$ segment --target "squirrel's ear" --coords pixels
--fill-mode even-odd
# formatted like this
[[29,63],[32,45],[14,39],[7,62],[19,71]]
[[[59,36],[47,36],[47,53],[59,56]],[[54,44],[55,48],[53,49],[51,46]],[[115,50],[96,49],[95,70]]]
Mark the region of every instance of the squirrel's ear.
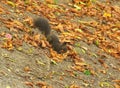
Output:
[[67,42],[64,42],[61,44],[62,48],[67,49]]

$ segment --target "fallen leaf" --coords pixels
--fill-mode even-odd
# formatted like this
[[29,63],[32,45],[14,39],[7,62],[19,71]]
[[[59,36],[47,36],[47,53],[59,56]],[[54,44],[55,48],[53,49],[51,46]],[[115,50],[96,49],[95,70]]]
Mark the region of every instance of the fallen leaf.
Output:
[[31,82],[25,82],[26,85],[29,86],[33,87],[35,85]]
[[27,67],[24,67],[24,71],[27,72],[31,71],[31,70],[29,66],[25,66]]

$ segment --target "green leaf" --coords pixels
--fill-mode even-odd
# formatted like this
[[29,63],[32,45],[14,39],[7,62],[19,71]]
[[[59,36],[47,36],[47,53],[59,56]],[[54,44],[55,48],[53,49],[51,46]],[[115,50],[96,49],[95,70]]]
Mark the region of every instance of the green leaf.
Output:
[[96,0],[90,0],[90,2],[96,2]]
[[75,43],[76,48],[77,47],[80,47],[81,46],[80,43]]
[[86,75],[91,75],[91,74],[90,70],[85,70],[84,73]]
[[58,2],[58,0],[54,0],[54,3],[57,4]]
[[97,39],[95,42],[96,47],[97,46],[99,46],[99,41]]

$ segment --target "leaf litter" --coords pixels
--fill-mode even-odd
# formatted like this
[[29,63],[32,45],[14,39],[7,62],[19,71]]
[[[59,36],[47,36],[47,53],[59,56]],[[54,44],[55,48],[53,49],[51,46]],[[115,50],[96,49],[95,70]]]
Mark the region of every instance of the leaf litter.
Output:
[[[71,67],[72,69],[83,72],[87,75],[90,75],[92,72],[95,73],[93,69],[80,57],[74,49],[73,45],[74,45],[76,41],[84,41],[84,39],[86,39],[86,43],[90,44],[94,44],[105,52],[109,54],[118,59],[120,58],[120,36],[120,21],[119,23],[120,17],[119,19],[120,12],[120,8],[117,6],[112,6],[110,2],[107,2],[107,5],[98,1],[94,0],[94,4],[92,0],[73,0],[73,3],[68,4],[72,7],[68,8],[65,8],[68,6],[62,5],[52,5],[53,1],[52,0],[48,0],[49,4],[45,3],[42,3],[36,0],[29,0],[21,1],[23,0],[13,1],[5,0],[1,0],[2,3],[6,4],[6,3],[14,8],[16,13],[19,13],[23,15],[25,11],[28,11],[35,14],[44,16],[50,20],[51,27],[55,30],[60,33],[60,37],[61,41],[63,40],[68,41],[68,52],[64,54],[58,54],[53,50],[52,50],[50,45],[49,45],[44,37],[42,40],[40,39],[41,35],[33,32],[33,34],[32,31],[32,19],[25,15],[27,19],[26,19],[22,22],[13,18],[8,19],[4,19],[0,18],[8,29],[14,33],[10,34],[6,32],[3,34],[4,33],[0,33],[0,37],[8,38],[2,42],[2,48],[5,48],[9,50],[13,50],[17,47],[22,46],[23,41],[28,43],[35,47],[39,47],[40,45],[43,49],[44,48],[48,47],[50,52],[50,57],[55,61],[61,62],[62,61],[67,57],[68,57],[72,58],[75,64],[75,65]],[[96,18],[93,20],[95,21],[85,22],[87,21],[82,21],[74,22],[74,16],[77,17],[82,17],[87,16]],[[0,6],[0,14],[9,13],[10,15],[10,11],[3,10],[5,9],[4,8]],[[94,28],[96,30],[92,33],[90,33],[89,30],[85,31],[85,26]],[[107,68],[107,64],[101,59],[98,60],[103,67]],[[103,86],[106,85],[108,86],[108,83],[103,82],[99,85]],[[42,83],[38,83],[35,85],[42,86],[40,85],[44,86],[47,84]],[[23,32],[23,33],[20,39],[17,35],[21,32]],[[73,85],[71,85],[70,88],[80,88]],[[113,85],[117,88],[118,88],[119,84],[115,81],[117,84]],[[28,85],[33,86],[33,84],[28,82],[25,84]],[[66,19],[61,19],[60,17],[64,18]],[[23,50],[19,48],[18,48],[18,50]],[[31,37],[31,32],[32,34],[32,36]],[[56,62],[52,62],[55,63],[56,65]],[[71,20],[71,21],[68,20],[72,19]],[[57,14],[52,14],[55,13]]]

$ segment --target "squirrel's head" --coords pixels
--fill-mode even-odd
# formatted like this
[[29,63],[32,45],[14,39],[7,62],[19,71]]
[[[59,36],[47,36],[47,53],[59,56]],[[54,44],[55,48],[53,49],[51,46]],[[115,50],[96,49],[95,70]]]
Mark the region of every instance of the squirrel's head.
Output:
[[66,53],[67,52],[67,48],[66,44],[68,43],[64,42],[63,42],[60,47],[61,47],[59,51],[59,53]]

